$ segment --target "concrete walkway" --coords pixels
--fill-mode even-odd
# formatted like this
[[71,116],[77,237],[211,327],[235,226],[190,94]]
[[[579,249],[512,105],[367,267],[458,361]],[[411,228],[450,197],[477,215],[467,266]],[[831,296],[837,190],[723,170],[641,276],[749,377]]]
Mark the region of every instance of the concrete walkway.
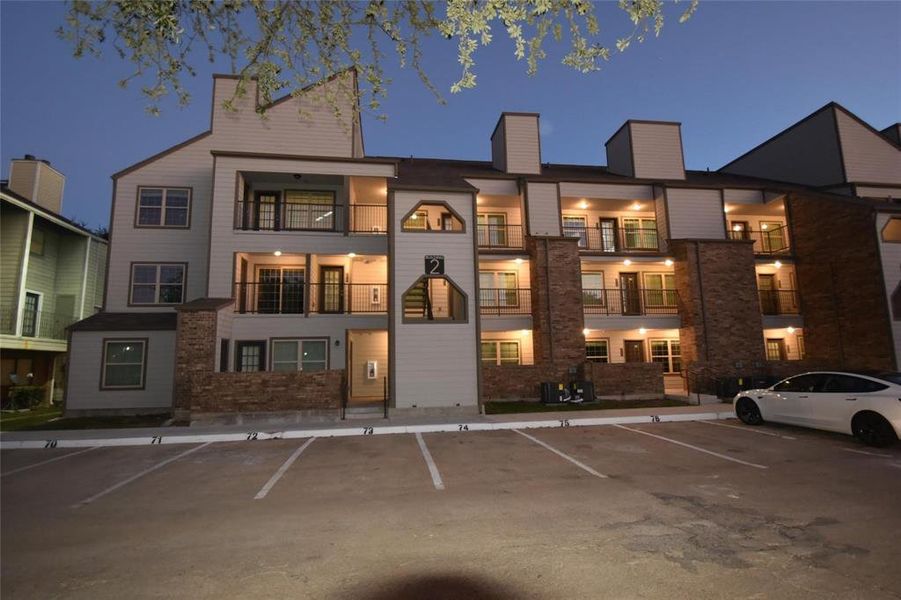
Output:
[[455,417],[397,417],[386,419],[362,420],[358,419],[306,425],[236,425],[45,431],[3,432],[0,436],[0,449],[112,446],[135,446],[140,445],[240,441],[318,437],[335,437],[411,433],[474,431],[607,425],[637,423],[726,419],[735,417],[730,404],[716,405],[571,411]]

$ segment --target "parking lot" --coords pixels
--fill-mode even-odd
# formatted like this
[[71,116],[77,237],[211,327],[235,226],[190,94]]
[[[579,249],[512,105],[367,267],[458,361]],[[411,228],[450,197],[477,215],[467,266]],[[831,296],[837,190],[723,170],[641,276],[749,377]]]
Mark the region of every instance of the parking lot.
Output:
[[2,591],[4,598],[493,598],[901,598],[901,448],[869,449],[844,436],[771,425],[751,429],[734,420],[478,432],[436,433],[87,449],[3,450],[2,456]]

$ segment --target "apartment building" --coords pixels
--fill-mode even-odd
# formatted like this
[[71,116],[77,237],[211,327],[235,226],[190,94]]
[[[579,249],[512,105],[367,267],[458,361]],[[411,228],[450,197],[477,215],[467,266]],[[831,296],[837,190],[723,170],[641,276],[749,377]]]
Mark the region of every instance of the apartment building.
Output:
[[[356,74],[349,70],[267,107],[267,118],[258,118],[252,89],[232,113],[221,107],[236,89],[234,77],[215,76],[211,129],[114,175],[109,281],[104,312],[72,326],[73,370],[67,403],[68,411],[172,411],[192,419],[219,413],[325,411],[386,402],[391,411],[473,413],[482,398],[537,397],[540,381],[591,380],[599,395],[616,398],[712,391],[718,377],[785,373],[815,366],[889,369],[895,366],[888,299],[878,257],[881,245],[875,226],[877,213],[894,221],[899,206],[800,183],[725,170],[713,173],[685,170],[679,123],[629,120],[606,141],[607,166],[549,164],[542,156],[537,113],[503,113],[490,137],[491,161],[366,156],[359,122],[347,125],[320,101],[356,86]],[[357,108],[348,100],[341,113],[355,116]],[[842,224],[821,216],[835,211]]]
[[61,215],[65,177],[47,161],[28,155],[11,161],[8,180],[0,184],[0,366],[0,394],[5,404],[11,385],[41,385],[46,389],[45,401],[62,400],[65,378],[66,328],[73,323],[99,311],[103,303],[107,241]]

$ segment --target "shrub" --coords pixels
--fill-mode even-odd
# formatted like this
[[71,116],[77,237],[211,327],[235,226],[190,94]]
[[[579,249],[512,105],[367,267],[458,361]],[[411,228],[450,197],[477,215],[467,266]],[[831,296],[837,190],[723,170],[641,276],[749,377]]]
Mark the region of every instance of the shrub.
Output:
[[28,408],[32,408],[37,406],[42,402],[44,395],[44,389],[40,386],[26,385],[12,386],[9,392],[9,396],[10,406],[15,409]]

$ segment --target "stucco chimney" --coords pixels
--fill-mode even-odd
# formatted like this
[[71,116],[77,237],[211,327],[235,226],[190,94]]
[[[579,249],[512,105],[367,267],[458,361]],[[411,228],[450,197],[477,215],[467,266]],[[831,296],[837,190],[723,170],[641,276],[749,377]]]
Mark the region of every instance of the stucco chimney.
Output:
[[37,159],[34,155],[27,154],[23,159],[13,159],[10,166],[8,186],[10,190],[47,209],[56,213],[61,212],[65,179],[64,175],[52,167],[49,161]]

